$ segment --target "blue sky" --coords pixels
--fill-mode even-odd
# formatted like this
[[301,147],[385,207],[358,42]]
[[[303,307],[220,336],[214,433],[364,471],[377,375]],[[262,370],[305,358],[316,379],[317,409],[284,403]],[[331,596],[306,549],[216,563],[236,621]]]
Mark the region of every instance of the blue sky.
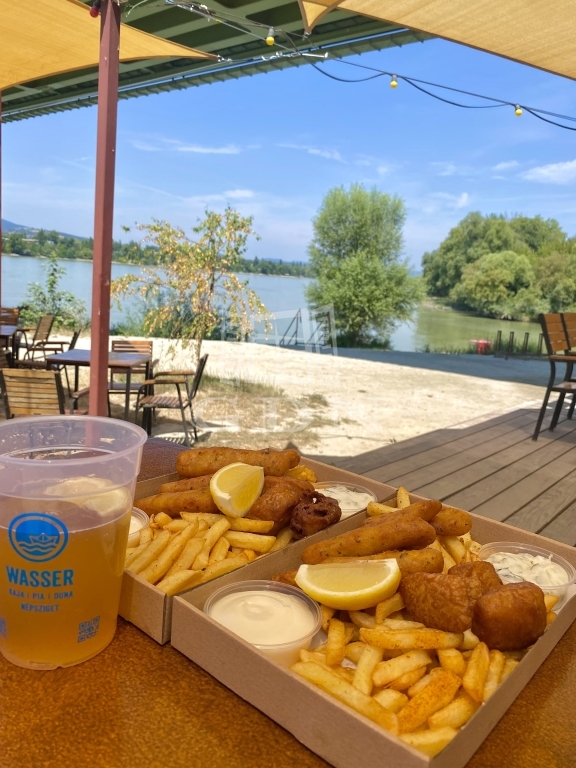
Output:
[[[119,227],[160,217],[189,229],[206,208],[222,209],[227,203],[254,217],[254,226],[262,240],[251,242],[248,255],[305,261],[312,232],[311,221],[326,192],[333,186],[359,182],[402,197],[406,202],[405,255],[418,268],[423,251],[435,248],[454,224],[471,211],[556,217],[569,234],[576,234],[576,133],[542,123],[526,113],[518,119],[511,108],[466,110],[448,106],[422,94],[402,82],[392,91],[386,77],[360,84],[338,83],[305,66],[273,73],[120,102],[115,207],[115,236],[125,238]],[[18,223],[86,235],[92,232],[96,109],[88,108],[4,125],[4,218]],[[576,116],[576,83],[454,44],[437,40],[354,57],[351,61]],[[361,71],[334,61],[328,71],[353,79]]]

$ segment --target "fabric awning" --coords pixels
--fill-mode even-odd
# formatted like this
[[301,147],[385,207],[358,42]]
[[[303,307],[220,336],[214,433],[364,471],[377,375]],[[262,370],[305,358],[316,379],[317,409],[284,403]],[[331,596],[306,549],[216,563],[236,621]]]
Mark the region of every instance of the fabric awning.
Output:
[[572,0],[465,0],[336,0],[299,0],[306,28],[309,33],[324,14],[336,8],[418,30],[576,80],[575,40],[576,36],[576,3]]
[[[77,0],[0,0],[0,92],[12,86],[69,71],[98,66],[100,22],[90,16],[88,7]],[[120,61],[160,58],[197,58],[216,59],[217,57],[148,34],[127,25],[122,25],[120,48]]]

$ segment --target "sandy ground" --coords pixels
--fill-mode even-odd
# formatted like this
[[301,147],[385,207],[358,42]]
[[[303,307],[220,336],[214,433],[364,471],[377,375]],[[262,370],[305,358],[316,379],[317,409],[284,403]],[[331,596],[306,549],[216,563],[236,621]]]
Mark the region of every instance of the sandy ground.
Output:
[[[549,366],[539,361],[504,360],[474,356],[456,356],[410,353],[344,350],[337,355],[250,343],[208,341],[202,350],[209,355],[207,371],[212,377],[260,383],[261,394],[252,395],[249,409],[241,389],[220,393],[200,390],[194,411],[203,428],[203,440],[215,445],[227,435],[236,433],[243,443],[284,445],[290,441],[306,453],[333,457],[350,456],[434,430],[472,422],[525,405],[541,403]],[[171,358],[168,340],[154,340],[154,356],[161,359],[161,369],[190,366],[191,353],[178,347]],[[160,419],[155,434],[179,432],[176,422],[166,424]],[[79,346],[89,346],[89,339],[84,339]]]

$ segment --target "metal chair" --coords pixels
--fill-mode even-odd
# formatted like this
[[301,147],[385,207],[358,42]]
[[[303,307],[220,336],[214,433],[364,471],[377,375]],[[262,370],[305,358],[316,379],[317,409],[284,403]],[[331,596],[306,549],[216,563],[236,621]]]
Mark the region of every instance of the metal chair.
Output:
[[[35,328],[27,327],[19,329],[20,334],[15,345],[15,355],[18,356],[20,349],[25,349],[24,360],[34,360],[36,353],[40,353],[42,359],[45,359],[45,352],[54,321],[55,317],[51,315],[41,316]],[[34,331],[31,342],[28,342],[27,333],[27,332]],[[21,341],[23,336],[24,342]]]
[[[39,371],[3,368],[0,372],[0,385],[7,419],[25,415],[57,415],[66,413],[65,397],[60,374],[56,371]],[[72,394],[69,407],[70,415],[74,414],[78,399],[89,392],[88,388]]]
[[[207,353],[200,358],[196,371],[179,371],[158,372],[155,377],[142,383],[138,392],[135,414],[135,423],[137,423],[139,410],[143,409],[142,425],[150,436],[152,424],[151,416],[156,408],[169,409],[179,409],[187,447],[191,446],[185,411],[187,407],[190,412],[190,423],[193,431],[194,442],[198,441],[197,426],[193,411],[193,401],[197,394],[208,357]],[[176,396],[152,393],[153,387],[160,384],[175,386],[177,392]],[[185,387],[186,396],[183,397],[181,386]]]
[[[533,440],[537,440],[551,393],[555,392],[559,394],[549,429],[553,431],[557,425],[566,394],[572,394],[573,398],[567,417],[572,418],[573,413],[576,402],[576,380],[572,379],[573,367],[576,362],[576,352],[571,352],[571,344],[566,328],[566,322],[573,328],[573,319],[570,315],[567,322],[561,314],[540,314],[539,318],[546,347],[550,366],[550,375],[545,395],[540,411],[533,436]],[[558,362],[566,364],[565,376],[561,382],[556,383],[556,366]]]

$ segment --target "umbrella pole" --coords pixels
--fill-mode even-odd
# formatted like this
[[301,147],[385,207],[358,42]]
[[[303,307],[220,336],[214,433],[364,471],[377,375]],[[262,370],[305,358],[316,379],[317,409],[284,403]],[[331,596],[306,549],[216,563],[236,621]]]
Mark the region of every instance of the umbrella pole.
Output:
[[102,0],[101,17],[98,98],[96,170],[91,329],[91,352],[89,410],[90,415],[107,416],[107,396],[108,354],[110,319],[110,290],[113,235],[113,219],[119,63],[120,8],[115,0]]

